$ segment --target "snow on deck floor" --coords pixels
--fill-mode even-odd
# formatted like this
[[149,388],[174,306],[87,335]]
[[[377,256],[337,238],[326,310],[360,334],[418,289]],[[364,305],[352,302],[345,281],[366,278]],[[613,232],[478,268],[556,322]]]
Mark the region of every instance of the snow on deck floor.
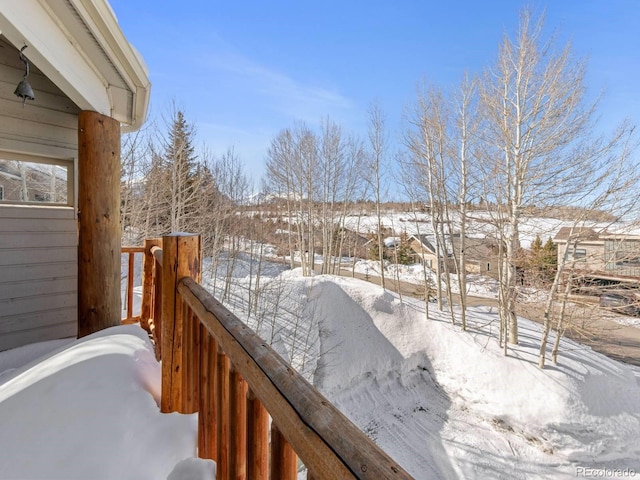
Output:
[[208,471],[212,472],[213,462],[179,463],[195,455],[197,421],[195,415],[161,414],[158,407],[160,383],[160,371],[146,333],[137,326],[123,326],[109,329],[76,341],[65,340],[32,345],[0,353],[0,479],[166,479],[178,463],[177,473],[172,478],[205,478],[180,476],[179,471],[196,472],[208,463]]

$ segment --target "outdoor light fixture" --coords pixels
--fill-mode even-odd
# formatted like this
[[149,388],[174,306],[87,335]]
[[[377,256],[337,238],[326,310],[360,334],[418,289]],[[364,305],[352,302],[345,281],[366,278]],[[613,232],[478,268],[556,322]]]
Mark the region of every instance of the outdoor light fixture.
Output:
[[23,107],[27,99],[34,100],[35,98],[34,92],[27,80],[29,73],[29,62],[25,57],[22,52],[28,47],[25,44],[20,51],[19,56],[20,60],[25,64],[25,73],[23,79],[19,83],[14,93],[19,97],[23,99]]

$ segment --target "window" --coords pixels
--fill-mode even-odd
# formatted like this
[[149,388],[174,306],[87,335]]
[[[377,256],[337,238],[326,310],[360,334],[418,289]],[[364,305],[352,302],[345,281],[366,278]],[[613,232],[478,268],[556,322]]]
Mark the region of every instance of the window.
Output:
[[572,255],[573,259],[578,260],[587,258],[586,257],[586,249],[582,248],[575,248]]
[[64,205],[73,206],[73,195],[74,175],[73,160],[60,160],[36,157],[11,153],[0,152],[0,180],[3,184],[0,188],[0,200],[4,203],[23,204],[38,204],[43,203],[53,205]]
[[49,193],[34,193],[34,200],[38,202],[50,202],[51,200],[51,194]]

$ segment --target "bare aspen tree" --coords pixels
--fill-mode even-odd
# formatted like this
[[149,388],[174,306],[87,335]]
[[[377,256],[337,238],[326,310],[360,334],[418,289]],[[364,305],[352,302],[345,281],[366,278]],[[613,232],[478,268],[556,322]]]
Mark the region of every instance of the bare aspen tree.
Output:
[[526,205],[540,205],[561,201],[567,192],[573,192],[580,188],[581,170],[585,159],[576,153],[589,130],[594,105],[587,105],[585,99],[585,62],[572,60],[570,44],[559,50],[555,49],[554,42],[543,38],[543,19],[534,19],[529,9],[521,12],[519,28],[514,40],[505,36],[500,47],[497,61],[494,67],[487,70],[479,86],[480,104],[484,121],[482,125],[483,143],[487,165],[484,171],[492,176],[491,189],[487,192],[497,205],[495,223],[504,253],[499,277],[500,285],[501,318],[508,330],[508,343],[518,344],[518,327],[515,309],[517,293],[517,265],[520,246],[520,225]]
[[145,187],[150,165],[148,140],[141,129],[133,133],[124,135],[122,139],[121,154],[121,221],[124,244],[140,245],[143,239],[152,236],[147,227],[147,210],[145,204]]
[[[364,153],[362,142],[354,137],[348,137],[346,141],[346,147],[344,163],[342,170],[340,182],[341,187],[339,197],[341,206],[337,211],[336,230],[337,242],[335,246],[333,270],[330,272],[340,275],[340,258],[344,249],[344,245],[348,240],[348,233],[345,224],[347,217],[352,211],[354,198],[361,191],[362,183],[360,174],[363,163]],[[354,240],[354,246],[357,246],[357,237]]]
[[[314,257],[316,237],[316,208],[315,201],[318,197],[316,180],[319,176],[318,150],[317,139],[311,130],[304,124],[298,124],[293,130],[287,129],[279,133],[270,146],[267,161],[267,181],[272,191],[285,196],[289,218],[290,235],[296,240],[290,242],[290,250],[292,265],[295,251],[299,252],[303,276],[310,276],[314,266]],[[295,236],[292,235],[295,228]]]
[[[401,156],[399,163],[400,167],[398,174],[397,182],[403,189],[410,202],[415,231],[415,235],[418,239],[422,238],[423,233],[422,229],[423,217],[419,216],[421,201],[424,195],[421,188],[420,182],[416,182],[416,165],[413,159],[413,154]],[[427,266],[424,257],[424,251],[416,252],[420,254],[423,280],[423,289],[425,305],[425,318],[429,319],[429,306],[433,283],[431,277],[431,270]],[[409,143],[407,139],[404,140]]]
[[338,237],[343,224],[342,220],[343,216],[339,205],[345,205],[349,198],[346,198],[347,188],[346,182],[349,178],[347,170],[347,145],[343,136],[342,130],[338,125],[327,118],[322,122],[319,150],[319,168],[321,175],[318,183],[321,190],[318,200],[320,204],[319,219],[318,223],[321,227],[323,260],[321,274],[334,273],[332,257],[336,250],[336,246],[339,242]]
[[296,193],[294,186],[293,164],[295,147],[292,133],[288,128],[280,132],[272,141],[267,153],[266,170],[266,180],[265,178],[266,189],[272,196],[276,196],[280,200],[284,200],[286,208],[287,222],[289,230],[287,236],[289,255],[289,264],[290,268],[294,268],[295,252],[294,236],[292,234],[293,227],[292,223],[295,215]]
[[311,276],[315,265],[316,226],[314,221],[315,217],[316,179],[318,175],[318,163],[317,138],[306,125],[301,125],[296,131],[294,172],[296,176],[298,191],[297,196],[299,217],[297,222],[302,270],[304,276]]
[[21,184],[20,191],[20,200],[24,202],[29,201],[29,190],[27,185],[28,181],[27,174],[28,176],[28,172],[26,163],[21,161],[16,163],[18,168],[20,179]]
[[386,130],[386,120],[382,110],[378,104],[374,103],[370,107],[368,112],[369,116],[369,127],[368,134],[370,153],[365,166],[367,172],[365,176],[366,180],[370,185],[375,198],[375,202],[377,226],[377,233],[378,253],[380,264],[380,286],[385,289],[384,248],[382,217],[382,199],[384,194],[386,175],[387,171],[386,158],[388,146],[388,134]]
[[248,220],[243,215],[242,206],[247,203],[247,199],[250,189],[249,181],[244,171],[240,159],[233,148],[229,148],[226,152],[218,157],[213,155],[205,148],[202,154],[202,161],[199,167],[199,181],[198,185],[200,198],[195,226],[195,230],[202,233],[203,239],[203,250],[211,259],[211,279],[215,276],[223,260],[222,252],[225,253],[226,278],[223,297],[227,296],[230,290],[233,270],[240,252],[240,243],[245,237],[244,227]]
[[469,200],[470,163],[473,157],[473,148],[477,127],[476,104],[476,82],[466,75],[455,97],[455,126],[454,141],[458,146],[457,164],[459,169],[458,174],[459,233],[459,242],[457,254],[457,274],[461,312],[461,321],[462,329],[466,330],[467,283],[466,278],[466,243],[467,207]]
[[439,310],[443,310],[443,302],[442,279],[444,274],[447,287],[447,293],[450,298],[450,282],[448,272],[448,247],[451,243],[445,234],[445,223],[444,210],[448,204],[448,197],[446,193],[445,165],[448,148],[448,139],[446,133],[447,114],[442,93],[434,88],[430,88],[425,92],[424,87],[419,91],[416,104],[409,120],[411,130],[407,133],[405,141],[413,158],[413,177],[421,188],[423,198],[427,198],[436,259],[434,267],[437,279],[436,284],[436,296]]

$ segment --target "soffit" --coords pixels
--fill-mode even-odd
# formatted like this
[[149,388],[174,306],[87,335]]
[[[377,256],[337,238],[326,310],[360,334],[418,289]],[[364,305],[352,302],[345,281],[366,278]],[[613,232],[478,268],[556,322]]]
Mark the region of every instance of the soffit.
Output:
[[17,49],[26,44],[25,56],[49,78],[82,110],[92,110],[113,117],[133,130],[141,126],[147,114],[150,86],[146,66],[137,51],[126,40],[108,3],[104,0],[58,0],[51,2],[43,0],[0,0],[0,30]]

